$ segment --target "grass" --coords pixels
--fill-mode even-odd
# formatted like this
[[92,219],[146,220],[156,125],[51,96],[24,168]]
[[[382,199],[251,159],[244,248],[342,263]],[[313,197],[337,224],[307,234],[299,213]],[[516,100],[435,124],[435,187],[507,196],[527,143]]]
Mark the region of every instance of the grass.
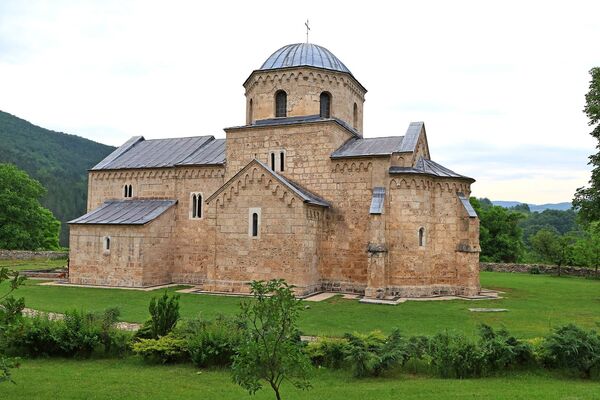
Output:
[[53,269],[65,267],[67,263],[67,259],[51,260],[42,259],[40,260],[0,260],[0,268],[6,267],[12,270],[18,271],[27,270],[38,270]]
[[[360,304],[355,300],[347,300],[337,297],[321,302],[306,302],[307,309],[302,313],[300,325],[304,334],[315,335],[340,336],[347,332],[357,331],[365,332],[377,329],[388,332],[396,326],[406,335],[420,334],[429,335],[446,330],[463,332],[468,335],[476,335],[479,323],[485,323],[497,327],[504,326],[517,336],[527,338],[543,336],[553,327],[571,322],[587,328],[600,328],[600,281],[583,278],[489,272],[481,272],[481,286],[505,291],[505,299],[476,301],[453,300],[449,301],[407,302],[394,306]],[[24,297],[28,307],[46,311],[62,312],[73,308],[94,311],[101,311],[109,307],[117,306],[121,309],[123,321],[142,322],[148,318],[148,304],[151,297],[159,295],[161,291],[148,292],[132,290],[47,286],[40,286],[39,281],[29,280],[26,285],[16,291],[14,295]],[[220,314],[234,315],[239,311],[240,298],[232,297],[191,294],[181,294],[181,312],[183,317],[193,317],[201,314],[208,319]],[[508,308],[508,313],[474,313],[467,310],[471,307],[491,307]],[[178,288],[168,288],[172,292]]]
[[[18,384],[0,384],[2,399],[138,399],[214,399],[225,400],[254,399],[258,400],[275,398],[267,387],[252,397],[232,382],[228,372],[224,370],[199,370],[189,365],[146,365],[134,357],[118,360],[78,360],[48,359],[25,360],[20,368],[14,371],[13,378]],[[356,400],[373,399],[401,399],[405,400],[446,399],[540,399],[600,399],[600,382],[567,379],[544,372],[513,373],[505,376],[477,379],[449,380],[403,374],[378,379],[354,379],[345,371],[317,370],[311,381],[314,388],[307,392],[284,385],[282,397],[287,400],[300,399]]]

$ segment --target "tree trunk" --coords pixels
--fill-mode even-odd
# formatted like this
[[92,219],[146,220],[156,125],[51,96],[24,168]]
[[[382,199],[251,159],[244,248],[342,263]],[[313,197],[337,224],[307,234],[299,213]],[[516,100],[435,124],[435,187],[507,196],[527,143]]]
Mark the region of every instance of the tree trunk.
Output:
[[274,383],[270,382],[270,384],[275,393],[276,398],[277,400],[281,400],[280,393],[279,394],[279,389]]

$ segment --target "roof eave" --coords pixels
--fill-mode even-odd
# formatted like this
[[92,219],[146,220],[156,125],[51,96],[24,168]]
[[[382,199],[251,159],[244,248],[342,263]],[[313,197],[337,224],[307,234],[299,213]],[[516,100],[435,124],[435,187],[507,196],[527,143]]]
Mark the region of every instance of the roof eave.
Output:
[[353,136],[357,138],[361,138],[360,134],[356,131],[350,129],[340,122],[333,118],[328,119],[323,119],[312,121],[303,121],[283,123],[284,121],[280,124],[258,125],[254,124],[238,126],[224,128],[225,132],[235,131],[247,129],[267,129],[275,127],[294,126],[302,125],[307,124],[330,123],[334,123],[338,126],[342,128]]

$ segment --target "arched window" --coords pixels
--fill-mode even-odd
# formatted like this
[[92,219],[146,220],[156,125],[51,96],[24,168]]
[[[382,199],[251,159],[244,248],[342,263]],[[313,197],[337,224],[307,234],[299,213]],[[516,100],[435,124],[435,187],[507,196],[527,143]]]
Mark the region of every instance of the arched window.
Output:
[[286,117],[287,115],[287,95],[285,91],[281,90],[276,92],[275,98],[276,102],[275,107],[275,117]]
[[282,151],[280,153],[280,170],[282,173],[285,169],[285,153],[286,152]]
[[253,120],[253,101],[254,100],[250,99],[248,107],[248,119],[247,123],[249,124],[252,124]]
[[356,103],[354,103],[353,110],[353,126],[356,130],[358,127],[358,107]]
[[129,185],[128,190],[128,197],[130,197],[131,199],[132,195],[132,185]]
[[270,154],[270,162],[271,168],[274,172],[275,170],[275,154],[276,153],[272,152]]
[[252,235],[253,237],[257,237],[258,235],[258,213],[253,213],[252,216]]
[[190,212],[190,218],[195,219],[200,219],[202,218],[203,210],[203,198],[202,193],[191,193]]
[[252,238],[260,238],[261,223],[260,218],[261,220],[261,208],[249,208],[249,214],[248,235]]
[[320,116],[323,118],[330,118],[331,114],[331,96],[328,92],[323,92],[320,96]]
[[132,185],[128,184],[124,185],[124,196],[125,198],[129,198],[132,197]]
[[110,241],[111,241],[110,237],[107,236],[103,238],[103,250],[108,252],[109,250],[110,252]]
[[419,246],[421,247],[425,246],[425,229],[426,228],[422,227],[420,228],[419,229],[418,235],[419,239]]

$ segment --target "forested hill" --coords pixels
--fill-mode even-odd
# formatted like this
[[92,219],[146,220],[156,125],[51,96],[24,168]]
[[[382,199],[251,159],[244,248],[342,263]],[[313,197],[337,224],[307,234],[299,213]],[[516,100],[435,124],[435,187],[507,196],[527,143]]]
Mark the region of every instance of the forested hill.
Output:
[[61,222],[60,244],[64,246],[68,246],[68,227],[66,222],[85,213],[87,198],[87,170],[93,166],[115,149],[115,148],[73,135],[48,130],[34,125],[13,115],[0,111],[0,163],[12,163],[24,170],[32,177],[36,179],[47,189],[47,193],[42,202],[45,207],[49,208]]

